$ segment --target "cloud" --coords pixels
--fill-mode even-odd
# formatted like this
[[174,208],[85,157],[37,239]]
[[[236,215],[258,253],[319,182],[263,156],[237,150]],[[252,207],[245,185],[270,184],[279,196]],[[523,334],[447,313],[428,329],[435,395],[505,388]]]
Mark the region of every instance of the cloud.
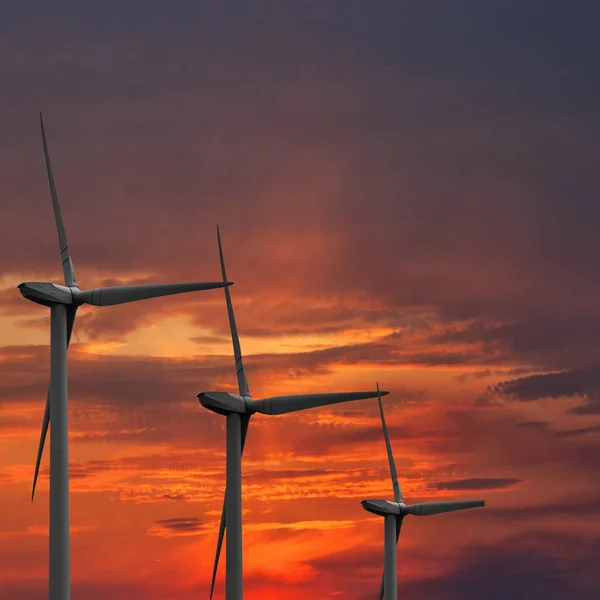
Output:
[[521,479],[511,478],[474,478],[449,481],[443,481],[430,484],[430,489],[441,490],[485,490],[509,488],[517,484],[521,483]]
[[571,412],[579,414],[597,414],[600,410],[599,396],[600,388],[600,367],[593,365],[588,367],[554,373],[540,374],[502,382],[497,385],[493,391],[500,396],[523,402],[529,402],[545,398],[561,398],[574,396],[579,397],[584,401],[582,405],[571,409]]
[[[436,598],[447,600],[480,598],[483,588],[486,596],[495,599],[531,597],[536,599],[540,596],[560,600],[568,597],[577,600],[592,600],[598,579],[594,564],[598,553],[598,540],[588,536],[583,539],[579,535],[552,533],[532,533],[507,538],[494,544],[478,544],[474,547],[455,548],[453,544],[452,556],[447,557],[443,572],[432,563],[433,551],[415,556],[405,555],[405,560],[399,565],[398,588],[408,600],[432,600]],[[356,548],[346,552],[315,559],[310,563],[318,572],[328,572],[340,590],[365,590],[357,596],[366,599],[378,588],[381,576],[382,560],[379,553],[362,553]],[[432,564],[428,572],[418,567],[419,562]],[[409,544],[403,530],[400,545]],[[555,553],[561,542],[565,552]]]
[[584,404],[570,409],[569,412],[574,414],[587,415],[596,415],[600,414],[600,404],[596,396],[592,399],[588,399]]
[[[600,498],[592,495],[586,498],[578,498],[574,501],[572,497],[564,497],[560,501],[522,504],[517,507],[486,507],[483,519],[493,521],[498,519],[509,522],[529,521],[538,523],[542,520],[554,520],[557,514],[577,516],[581,520],[593,519],[600,515]],[[481,512],[475,518],[482,518]]]
[[487,319],[475,319],[458,325],[449,323],[446,328],[433,333],[429,342],[453,346],[474,348],[509,355],[525,364],[534,365],[546,369],[564,369],[580,366],[582,362],[592,362],[599,358],[597,340],[600,333],[600,319],[594,315],[582,316],[569,314],[561,317],[555,316],[541,317],[533,315],[517,318],[513,317],[512,322],[500,322]]
[[[432,16],[431,7],[396,7],[387,2],[370,16],[367,30],[356,7],[338,11],[325,7],[304,12],[281,6],[261,20],[245,15],[232,19],[224,8],[180,9],[166,21],[157,8],[141,20],[96,17],[94,10],[74,6],[68,14],[52,15],[47,22],[24,10],[4,38],[5,56],[20,56],[20,69],[6,62],[8,98],[16,113],[8,132],[6,164],[34,164],[41,150],[30,98],[44,97],[53,159],[73,257],[82,279],[151,272],[153,276],[175,278],[218,272],[213,224],[220,220],[232,279],[251,296],[284,290],[288,298],[304,295],[307,287],[337,298],[360,292],[381,299],[394,311],[399,306],[434,306],[446,315],[531,313],[540,306],[589,312],[599,291],[591,276],[596,245],[590,223],[598,221],[589,193],[594,181],[589,149],[593,147],[593,124],[573,108],[594,97],[594,84],[586,78],[572,80],[568,92],[577,94],[580,104],[559,101],[564,80],[544,70],[544,82],[531,80],[538,55],[525,43],[519,44],[519,60],[496,39],[466,31],[456,14],[437,3],[435,13],[446,15],[500,70],[483,69]],[[6,168],[6,189],[11,190],[5,222],[13,224],[0,237],[9,249],[25,226],[37,243],[21,250],[19,268],[60,274],[52,217],[42,162],[36,177]],[[444,43],[445,51],[424,42],[408,24],[401,40],[389,31],[387,22],[411,22],[425,22]],[[590,60],[580,46],[555,55],[541,35],[537,40],[570,75]],[[501,74],[526,64],[531,68],[520,79],[522,98]],[[552,31],[567,18],[585,26],[574,14],[557,18],[546,12],[542,21]],[[200,54],[220,57],[218,61],[192,65],[187,58]],[[489,26],[489,15],[470,2],[472,17]],[[24,44],[21,31],[36,31],[36,45]],[[567,292],[586,278],[586,295]],[[458,59],[450,76],[447,60],[448,51]],[[46,75],[60,69],[65,78],[58,82]],[[503,7],[497,8],[508,28],[512,23]],[[0,270],[11,273],[15,263],[5,261]],[[567,181],[571,192],[567,206],[563,191]],[[52,45],[57,36],[63,40],[63,50]],[[555,271],[538,269],[548,261]],[[290,23],[311,23],[305,30]],[[257,321],[250,331],[264,332]],[[19,72],[33,73],[23,82]]]
[[547,421],[525,421],[516,423],[516,426],[527,429],[539,430],[543,430],[547,428],[549,424]]
[[567,430],[555,431],[554,434],[557,437],[575,437],[591,433],[596,433],[600,432],[600,425],[593,426],[573,429]]
[[195,517],[188,517],[186,518],[171,518],[158,520],[154,522],[156,527],[148,532],[152,535],[156,535],[158,534],[153,532],[165,533],[166,532],[171,535],[188,535],[198,533],[201,529],[202,524],[201,520]]
[[575,437],[600,431],[600,426],[594,426],[570,429],[566,430],[549,430],[549,423],[545,421],[532,421],[530,422],[523,422],[515,424],[520,427],[535,430],[543,430],[550,431],[553,436],[558,438],[571,437]]
[[[0,539],[5,538],[27,536],[41,536],[48,537],[49,533],[48,526],[27,526],[26,529],[13,531],[0,531]],[[91,531],[97,527],[95,526],[83,526],[71,525],[70,530],[71,533],[79,533]]]
[[[143,406],[160,406],[194,399],[200,390],[224,386],[233,392],[231,357],[218,355],[205,356],[199,355],[179,358],[117,355],[95,355],[74,343],[69,350],[69,391],[75,402],[82,401],[111,406],[116,410]],[[276,377],[281,381],[295,381],[313,376],[330,374],[340,367],[355,366],[388,366],[417,365],[426,367],[447,366],[477,362],[480,358],[475,355],[438,352],[405,354],[395,339],[368,343],[350,344],[309,351],[250,354],[244,360],[249,378],[255,381],[265,380],[265,376]],[[35,396],[45,398],[48,375],[49,348],[45,346],[5,346],[0,351],[0,373],[4,378],[3,391],[8,401],[25,400]],[[403,394],[417,398],[418,392],[408,390]]]
[[[102,600],[109,597],[113,600],[129,600],[136,597],[141,597],[156,600],[161,597],[160,594],[171,594],[174,586],[164,585],[136,583],[124,583],[88,580],[89,581],[72,581],[72,593],[93,600]],[[29,600],[42,597],[47,593],[47,582],[29,580],[25,582],[0,582],[0,591],[15,600]],[[193,600],[194,591],[182,596],[186,600]]]
[[[592,600],[597,579],[593,566],[599,550],[597,540],[571,535],[531,533],[516,537],[500,545],[468,549],[463,555],[463,565],[447,576],[406,585],[405,589],[406,597],[426,599],[440,597],[450,600],[477,597],[485,586],[486,597],[496,600],[512,597],[543,597],[557,600],[567,598],[575,600]],[[565,560],[555,555],[550,548],[555,548],[557,543],[562,543],[566,551],[567,547],[573,553]],[[549,548],[544,549],[544,544],[548,544]]]

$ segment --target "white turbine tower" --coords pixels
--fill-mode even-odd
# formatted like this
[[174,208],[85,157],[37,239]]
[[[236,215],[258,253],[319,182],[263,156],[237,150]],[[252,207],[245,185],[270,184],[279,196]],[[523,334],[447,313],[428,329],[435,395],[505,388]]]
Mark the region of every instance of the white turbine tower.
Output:
[[64,286],[43,282],[26,282],[17,286],[24,298],[51,308],[50,336],[51,340],[50,380],[33,482],[32,495],[33,500],[44,445],[48,427],[51,420],[50,457],[49,578],[49,600],[70,600],[70,548],[69,515],[67,354],[77,308],[83,304],[106,306],[199,290],[204,290],[229,286],[230,282],[162,284],[108,287],[82,291],[77,284],[73,265],[69,252],[51,166],[41,112],[40,121],[47,171],[58,234],[64,278]]
[[[379,595],[380,600],[385,596],[385,600],[397,600],[396,548],[404,517],[409,514],[417,516],[427,516],[484,506],[484,500],[433,502],[408,505],[404,503],[396,472],[395,464],[385,420],[380,394],[378,400],[389,463],[395,501],[375,500],[362,500],[363,509],[384,517],[384,573]],[[377,389],[379,394],[379,387],[377,383]]]
[[[239,396],[223,392],[205,392],[198,395],[201,404],[206,408],[226,416],[226,489],[212,578],[210,598],[213,594],[218,563],[225,530],[227,528],[226,561],[226,600],[242,600],[243,593],[242,576],[242,535],[241,460],[250,418],[255,413],[277,415],[355,400],[374,398],[379,392],[355,392],[285,396],[272,397],[254,401],[250,394],[242,357],[235,319],[229,290],[225,286],[225,293],[237,372]],[[217,226],[218,241],[223,281],[227,279],[219,231]],[[389,392],[380,392],[383,396]]]

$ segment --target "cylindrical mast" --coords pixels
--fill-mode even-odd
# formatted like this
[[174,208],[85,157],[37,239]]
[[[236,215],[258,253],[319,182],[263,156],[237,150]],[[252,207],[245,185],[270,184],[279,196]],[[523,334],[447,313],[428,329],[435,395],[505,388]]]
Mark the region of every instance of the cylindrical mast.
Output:
[[241,414],[232,411],[227,417],[226,497],[226,600],[242,600],[242,515],[241,496],[242,492],[241,485]]
[[385,600],[397,600],[397,585],[396,562],[396,515],[390,514],[385,516],[384,528],[385,526],[384,559],[384,596]]
[[51,423],[50,452],[50,512],[49,535],[49,600],[70,600],[70,538],[68,450],[67,329],[67,307],[63,304],[52,304],[51,309],[51,382],[50,407]]

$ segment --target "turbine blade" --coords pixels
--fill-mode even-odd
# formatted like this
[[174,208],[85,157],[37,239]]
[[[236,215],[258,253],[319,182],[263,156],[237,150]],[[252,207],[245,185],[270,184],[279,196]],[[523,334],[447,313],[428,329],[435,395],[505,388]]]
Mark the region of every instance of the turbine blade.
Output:
[[153,284],[97,288],[90,290],[76,292],[74,295],[75,302],[79,304],[85,303],[97,306],[105,306],[116,305],[136,301],[195,291],[212,289],[224,287],[232,284],[228,282],[210,282],[206,283]]
[[41,460],[45,443],[48,428],[50,420],[50,388],[48,391],[45,410],[43,420],[41,434],[37,453],[32,490],[31,500],[33,503]]
[[[274,415],[285,414],[302,410],[345,402],[373,398],[378,396],[378,392],[354,392],[300,395],[286,396],[281,396],[252,401],[249,405],[249,410],[253,412],[258,412],[264,414]],[[380,394],[385,395],[389,393],[385,391]]]
[[223,542],[225,532],[226,524],[226,492],[225,492],[220,523],[216,552],[213,569],[211,584],[210,596],[210,600],[212,600],[216,578],[219,560]]
[[[249,388],[243,363],[241,350],[234,312],[229,289],[226,286],[224,289],[227,307],[229,321],[235,359],[239,393],[242,397],[249,395]],[[220,259],[223,281],[227,281],[226,269],[224,259],[219,228],[217,224],[217,234]]]
[[396,517],[396,543],[397,545],[400,534],[401,529],[404,516],[400,515]]
[[[42,427],[34,474],[31,499],[33,503],[42,456],[50,420],[50,384],[49,384],[46,403],[45,411],[43,419]],[[68,348],[71,337],[73,327],[77,308],[70,305],[67,309],[67,348]]]
[[377,384],[378,401],[387,452],[394,494],[395,501],[398,503],[402,502],[402,496],[400,487],[397,476],[395,464],[388,432],[385,419],[378,382]]
[[453,501],[441,502],[421,503],[402,507],[403,514],[412,514],[418,516],[427,516],[467,509],[486,506],[484,500],[468,500],[466,501]]
[[42,114],[40,111],[40,123],[44,150],[47,173],[50,187],[55,218],[59,241],[64,279],[65,286],[73,286],[77,285],[73,264],[69,254],[67,240],[63,222],[57,193],[50,161]]
[[[223,542],[226,526],[226,491],[225,491],[218,537],[215,559],[214,563],[211,583],[210,600],[212,600],[216,578],[219,560]],[[241,425],[241,454],[243,454],[249,423],[249,417],[243,417]]]
[[[403,519],[403,515],[396,516],[396,543],[397,545],[402,525]],[[384,573],[382,573],[381,586],[380,584],[379,600],[382,600],[384,596]]]

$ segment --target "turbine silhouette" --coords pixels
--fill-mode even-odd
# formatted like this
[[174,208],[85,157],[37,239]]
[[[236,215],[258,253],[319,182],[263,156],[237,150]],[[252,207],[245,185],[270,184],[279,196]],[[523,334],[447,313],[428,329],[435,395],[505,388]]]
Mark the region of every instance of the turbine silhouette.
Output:
[[384,517],[384,571],[379,596],[380,600],[385,596],[385,600],[397,600],[396,549],[404,517],[409,514],[417,516],[427,516],[484,506],[484,500],[438,502],[422,503],[411,505],[406,505],[403,500],[400,486],[398,481],[394,459],[385,420],[382,402],[377,383],[378,401],[390,469],[395,501],[377,500],[363,500],[362,505],[365,510]]
[[[242,526],[241,493],[241,459],[244,448],[250,418],[255,413],[270,415],[280,415],[307,409],[350,401],[377,397],[378,392],[355,392],[283,396],[255,400],[251,397],[244,367],[234,313],[229,290],[225,286],[225,294],[235,359],[238,383],[239,396],[223,392],[206,392],[198,394],[199,401],[205,408],[226,416],[226,488],[211,584],[210,599],[213,594],[219,558],[226,528],[227,530],[226,559],[226,600],[241,600],[243,591],[242,580]],[[223,281],[227,278],[219,230],[217,226],[217,234]],[[389,392],[380,392],[383,396]]]
[[193,291],[227,287],[230,282],[161,284],[109,287],[81,291],[77,284],[73,264],[70,256],[49,156],[42,115],[40,112],[40,122],[46,165],[59,241],[64,279],[64,285],[42,282],[24,282],[17,287],[27,300],[49,307],[51,311],[51,346],[50,351],[51,359],[50,380],[32,487],[32,502],[34,497],[41,459],[49,424],[52,420],[50,448],[49,596],[50,600],[69,600],[70,596],[69,480],[68,473],[68,426],[67,351],[73,328],[77,308],[83,304],[107,306]]

